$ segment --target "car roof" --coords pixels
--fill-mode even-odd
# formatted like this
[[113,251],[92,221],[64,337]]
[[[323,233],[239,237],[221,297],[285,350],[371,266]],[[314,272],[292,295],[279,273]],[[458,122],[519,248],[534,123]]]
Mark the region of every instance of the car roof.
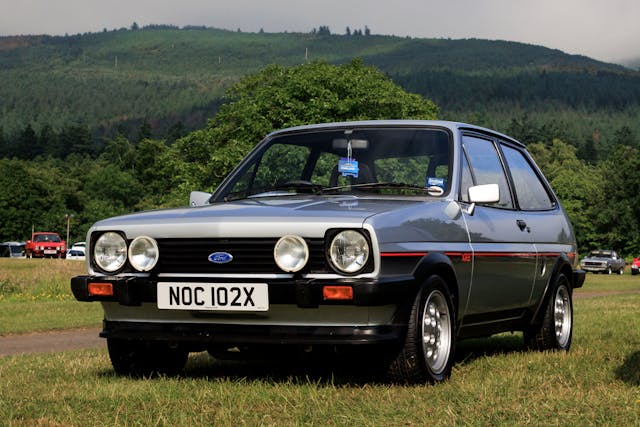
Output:
[[325,130],[334,128],[355,127],[439,127],[448,129],[452,131],[459,131],[466,130],[489,134],[502,138],[522,147],[526,147],[522,143],[506,135],[494,130],[470,124],[459,122],[440,120],[364,120],[362,121],[354,121],[332,122],[304,125],[280,129],[272,132],[267,135],[265,139],[272,138],[283,134],[292,133]]

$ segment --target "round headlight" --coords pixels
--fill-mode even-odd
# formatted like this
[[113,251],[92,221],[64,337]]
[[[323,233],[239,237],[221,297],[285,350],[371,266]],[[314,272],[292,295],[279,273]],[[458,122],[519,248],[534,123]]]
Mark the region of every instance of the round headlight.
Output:
[[307,263],[309,256],[309,250],[307,245],[303,238],[293,235],[288,235],[279,239],[274,248],[274,259],[279,268],[287,272],[296,272],[302,269]]
[[115,272],[124,266],[127,258],[127,247],[125,239],[120,234],[113,232],[108,232],[101,235],[97,240],[94,247],[94,261],[99,268],[107,272]]
[[134,269],[144,272],[149,271],[156,265],[159,257],[159,251],[158,246],[155,240],[146,236],[138,236],[131,243],[128,250],[129,260],[130,263]]
[[352,230],[348,230],[338,233],[332,240],[329,250],[330,259],[334,267],[343,272],[351,274],[359,271],[365,266],[369,258],[370,249],[366,238],[359,232]]

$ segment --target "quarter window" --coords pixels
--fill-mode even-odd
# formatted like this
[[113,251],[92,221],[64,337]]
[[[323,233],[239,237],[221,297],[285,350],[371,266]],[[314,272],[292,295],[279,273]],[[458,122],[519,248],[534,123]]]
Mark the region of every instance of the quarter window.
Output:
[[503,145],[502,149],[512,177],[519,206],[523,210],[548,210],[554,208],[554,203],[544,185],[530,164],[521,152],[509,146]]

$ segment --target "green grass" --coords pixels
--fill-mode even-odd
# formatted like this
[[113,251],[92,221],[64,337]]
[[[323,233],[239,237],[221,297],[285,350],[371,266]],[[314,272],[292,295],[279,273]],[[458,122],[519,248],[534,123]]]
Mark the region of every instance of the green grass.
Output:
[[70,289],[70,280],[73,276],[87,273],[84,262],[50,259],[16,259],[0,258],[0,335],[69,328],[100,325],[102,320],[102,311],[99,304],[81,304],[74,299]]
[[[398,386],[382,383],[359,371],[357,366],[305,361],[222,362],[213,360],[205,353],[191,354],[184,375],[176,378],[134,379],[114,375],[105,349],[4,357],[0,358],[0,418],[4,425],[84,426],[89,425],[368,425],[393,426],[452,425],[640,425],[640,329],[637,324],[640,306],[640,276],[588,275],[585,286],[576,292],[574,303],[574,340],[570,353],[544,353],[524,351],[520,333],[504,334],[487,339],[463,341],[459,345],[451,380],[438,386]],[[33,310],[14,313],[14,317],[32,316],[34,312],[50,311],[60,303],[61,312],[50,317],[55,324],[73,309],[99,305],[49,299],[35,301],[0,300],[0,314],[9,306],[33,306]]]

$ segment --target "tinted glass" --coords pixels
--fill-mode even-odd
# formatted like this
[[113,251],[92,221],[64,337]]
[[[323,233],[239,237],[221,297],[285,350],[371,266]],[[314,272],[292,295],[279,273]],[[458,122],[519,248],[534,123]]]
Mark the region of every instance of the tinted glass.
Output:
[[531,165],[521,152],[513,148],[503,145],[503,151],[514,183],[516,196],[520,208],[524,210],[547,210],[554,208],[554,203],[546,189]]
[[305,191],[304,185],[314,186],[314,190],[330,193],[355,192],[369,192],[379,194],[423,196],[442,196],[448,192],[450,181],[451,138],[448,132],[440,129],[408,128],[365,128],[361,129],[337,129],[282,135],[261,146],[252,154],[251,159],[226,187],[219,192],[227,200],[249,197],[294,194]]
[[513,204],[511,198],[508,184],[496,147],[492,141],[475,137],[465,136],[463,142],[474,179],[474,185],[493,184],[498,184],[500,192],[500,201],[491,205],[504,208],[512,208]]

